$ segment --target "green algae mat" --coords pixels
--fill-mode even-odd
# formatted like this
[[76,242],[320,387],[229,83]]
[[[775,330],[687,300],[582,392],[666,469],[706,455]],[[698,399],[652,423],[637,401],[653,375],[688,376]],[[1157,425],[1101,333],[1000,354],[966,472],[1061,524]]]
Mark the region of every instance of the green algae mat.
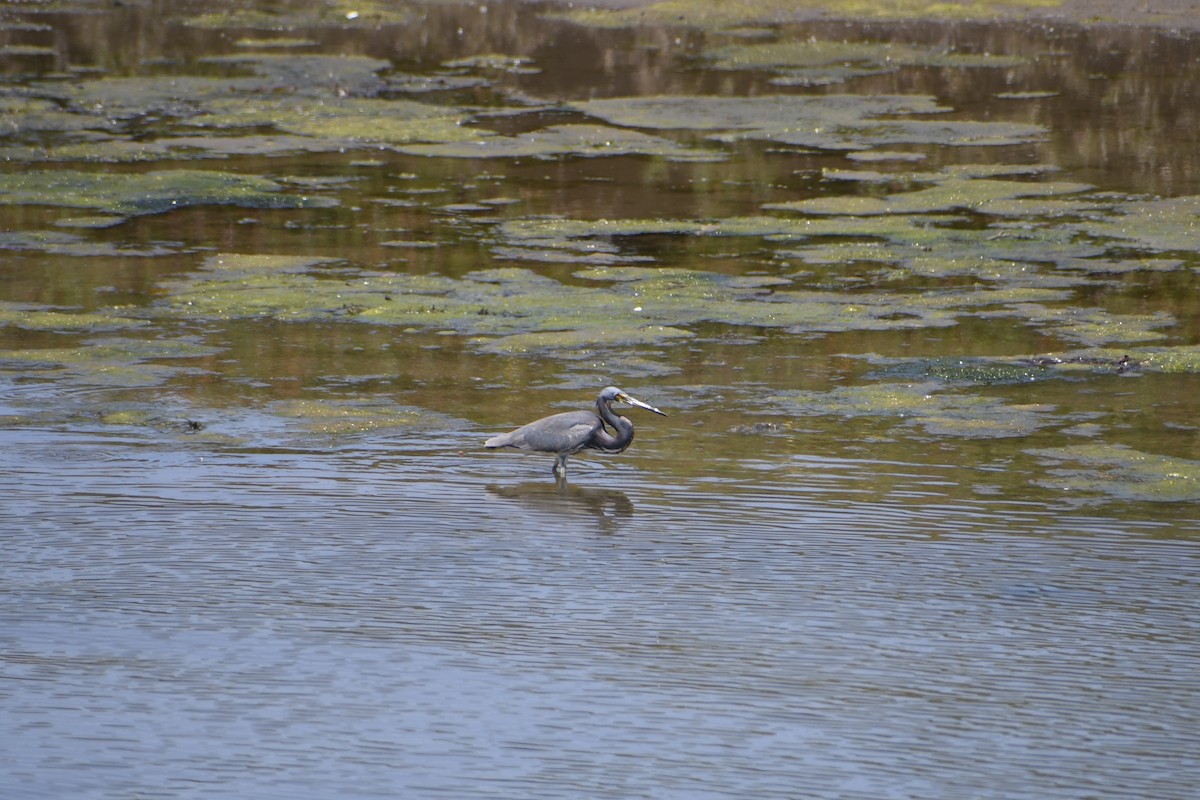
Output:
[[[1126,31],[1124,68],[1105,72],[1094,56],[1114,46],[1083,31],[954,26],[939,16],[987,13],[991,5],[845,7],[873,17],[928,15],[924,27],[780,22],[781,5],[653,3],[637,11],[552,11],[519,5],[472,16],[460,4],[278,4],[237,8],[201,3],[150,20],[145,9],[65,11],[62,23],[89,42],[88,21],[136,18],[109,49],[63,50],[45,44],[40,21],[5,12],[10,39],[0,93],[0,369],[30,400],[6,405],[0,423],[150,427],[162,436],[195,441],[200,429],[162,421],[229,417],[250,406],[292,437],[346,438],[392,432],[458,433],[508,424],[503,404],[536,395],[538,408],[610,383],[633,386],[703,428],[703,437],[663,432],[661,469],[702,470],[704,448],[785,464],[798,453],[955,465],[960,496],[1044,497],[1052,502],[1182,504],[1200,499],[1197,454],[1200,384],[1200,155],[1188,135],[1200,118],[1172,92],[1196,76],[1197,42]],[[252,443],[265,433],[204,426],[204,442]],[[1136,94],[1150,99],[1129,113],[1113,111],[1112,98]],[[494,27],[500,17],[528,33],[520,46]],[[589,44],[572,53],[551,44],[566,37]],[[1170,46],[1176,71],[1151,54]],[[460,32],[434,42],[428,30]]]

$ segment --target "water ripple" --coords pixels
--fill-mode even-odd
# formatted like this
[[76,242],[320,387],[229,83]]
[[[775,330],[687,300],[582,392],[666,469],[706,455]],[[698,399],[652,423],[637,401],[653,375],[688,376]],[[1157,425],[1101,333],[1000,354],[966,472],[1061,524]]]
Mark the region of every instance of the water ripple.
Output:
[[7,475],[0,600],[5,756],[0,791],[24,797],[353,797],[970,798],[1187,797],[1200,777],[1192,733],[1200,722],[1200,627],[1191,613],[1200,583],[1200,552],[1187,537],[1161,538],[1162,521],[1070,516],[1034,504],[962,503],[930,491],[921,500],[837,492],[832,478],[817,492],[767,479],[679,486],[656,481],[626,465],[599,468],[573,485],[496,479],[495,462],[457,455],[455,442],[417,439],[332,451],[165,448],[112,435],[13,430],[0,460]]

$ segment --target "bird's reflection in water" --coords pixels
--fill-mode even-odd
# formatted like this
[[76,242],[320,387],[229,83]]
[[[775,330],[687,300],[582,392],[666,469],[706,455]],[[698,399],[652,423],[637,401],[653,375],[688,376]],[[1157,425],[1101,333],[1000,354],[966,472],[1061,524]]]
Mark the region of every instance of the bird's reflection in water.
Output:
[[509,500],[515,500],[536,511],[544,511],[559,516],[568,514],[594,517],[604,533],[613,532],[619,523],[632,517],[634,512],[634,505],[625,493],[615,489],[572,486],[564,477],[553,483],[543,482],[531,482],[512,485],[488,484],[485,489],[492,495]]

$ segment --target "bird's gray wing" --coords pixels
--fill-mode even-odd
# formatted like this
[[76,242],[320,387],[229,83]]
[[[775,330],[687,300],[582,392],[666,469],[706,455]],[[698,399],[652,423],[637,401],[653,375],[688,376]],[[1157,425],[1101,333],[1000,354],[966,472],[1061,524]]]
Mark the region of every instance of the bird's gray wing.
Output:
[[538,420],[509,433],[493,437],[485,442],[487,448],[512,447],[547,452],[574,452],[583,448],[602,424],[598,416],[588,410],[558,414]]

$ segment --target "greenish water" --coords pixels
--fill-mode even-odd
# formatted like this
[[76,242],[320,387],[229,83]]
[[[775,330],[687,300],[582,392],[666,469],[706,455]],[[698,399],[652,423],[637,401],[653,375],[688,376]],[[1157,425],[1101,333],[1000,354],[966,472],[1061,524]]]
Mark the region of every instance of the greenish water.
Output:
[[[6,762],[0,784],[31,797],[205,796],[618,797],[1187,797],[1200,774],[1189,740],[1197,721],[1196,538],[1200,531],[1200,39],[1164,30],[971,23],[821,23],[765,28],[671,27],[551,13],[536,4],[242,4],[23,4],[0,10],[0,414],[5,645]],[[483,438],[555,411],[586,407],[612,383],[671,415],[631,413],[638,440],[621,456],[572,459],[570,484],[554,485],[549,457],[483,451]]]

